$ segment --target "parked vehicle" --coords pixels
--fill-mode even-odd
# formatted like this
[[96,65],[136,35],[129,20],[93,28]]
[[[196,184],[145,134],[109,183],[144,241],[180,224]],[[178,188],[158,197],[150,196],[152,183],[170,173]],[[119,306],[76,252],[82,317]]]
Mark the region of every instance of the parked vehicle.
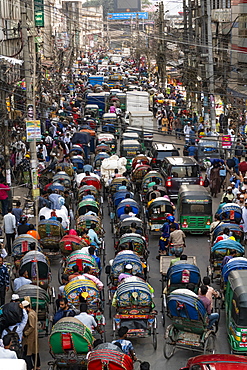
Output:
[[193,370],[197,369],[204,370],[208,369],[223,370],[221,369],[228,370],[235,370],[240,367],[243,370],[247,370],[247,358],[244,356],[233,355],[227,354],[211,354],[209,355],[202,355],[190,358],[187,363],[185,367],[180,368],[180,370]]

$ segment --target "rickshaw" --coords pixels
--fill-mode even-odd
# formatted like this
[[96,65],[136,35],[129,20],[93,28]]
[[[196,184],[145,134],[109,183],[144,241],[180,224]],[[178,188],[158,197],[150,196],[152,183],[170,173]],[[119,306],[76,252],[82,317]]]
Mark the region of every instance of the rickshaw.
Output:
[[220,284],[221,288],[222,295],[221,296],[221,308],[224,308],[224,299],[227,281],[228,281],[228,277],[231,271],[238,270],[246,270],[247,268],[247,258],[241,257],[235,257],[231,259],[223,266]]
[[54,306],[55,298],[55,294],[54,289],[52,295],[44,289],[36,285],[30,284],[22,285],[15,293],[19,295],[21,301],[25,300],[26,296],[30,297],[31,308],[36,311],[38,304],[38,332],[40,336],[47,335],[49,334],[52,326],[52,323],[50,315],[50,305]]
[[95,156],[100,153],[103,152],[107,153],[110,157],[111,151],[111,149],[109,145],[105,144],[102,143],[102,144],[97,145],[95,148]]
[[90,266],[93,270],[95,275],[97,276],[99,272],[98,266],[94,257],[88,254],[84,253],[83,253],[79,250],[77,250],[72,252],[69,256],[67,256],[65,264],[63,273],[65,273],[69,275],[73,273],[73,266],[76,265],[78,266],[80,271],[83,271],[86,266]]
[[158,197],[152,201],[152,203],[147,206],[147,215],[148,221],[149,233],[154,232],[159,232],[163,225],[166,219],[166,216],[168,213],[173,215],[174,211],[173,207],[171,203],[168,199],[162,197]]
[[124,272],[124,268],[126,265],[126,261],[132,265],[132,275],[136,275],[138,273],[143,274],[144,270],[142,262],[140,258],[134,251],[130,250],[121,250],[115,257],[113,261],[111,266],[106,266],[105,271],[107,275],[108,296],[109,306],[109,316],[111,319],[111,304],[113,296],[117,288],[119,275]]
[[133,250],[135,253],[146,261],[148,257],[148,247],[147,242],[145,238],[139,234],[132,233],[128,233],[122,235],[119,240],[115,246],[116,251],[118,252],[122,250]]
[[156,184],[164,187],[165,185],[165,181],[163,177],[159,172],[155,171],[149,171],[144,177],[142,183],[142,189],[143,197],[145,197],[145,195],[148,191],[149,190],[149,186],[148,185],[153,182],[156,182],[157,180],[158,184]]
[[131,176],[131,181],[135,184],[137,191],[140,190],[143,178],[144,178],[147,173],[151,170],[151,166],[149,165],[138,165],[140,166],[136,166],[134,170],[132,171]]
[[71,177],[64,171],[60,171],[54,175],[52,180],[53,184],[56,183],[62,184],[65,188],[70,189],[72,185]]
[[57,252],[59,249],[59,243],[65,233],[65,231],[62,225],[59,221],[53,220],[47,219],[49,220],[45,220],[39,221],[38,228],[38,232],[40,236],[40,244],[41,244],[43,248],[49,249]]
[[49,338],[49,342],[50,352],[55,361],[53,362],[49,362],[49,370],[55,370],[63,368],[72,369],[75,367],[79,370],[85,369],[86,365],[86,357],[88,352],[91,351],[94,339],[92,335],[91,330],[86,326],[79,320],[73,317],[67,317],[59,320],[53,327]]
[[240,223],[242,219],[242,210],[240,206],[235,203],[228,203],[224,205],[223,205],[218,212],[215,213],[219,215],[220,220],[222,220],[225,222],[235,223],[240,224]]
[[87,313],[93,315],[99,327],[104,328],[105,324],[105,319],[102,313],[104,310],[104,300],[103,291],[99,291],[96,285],[92,280],[86,279],[80,279],[76,280],[72,280],[67,285],[66,283],[64,291],[65,296],[68,300],[69,304],[74,306],[75,308],[79,308],[80,302],[80,296],[87,300]]
[[60,162],[56,164],[55,171],[58,172],[66,172],[66,174],[72,178],[74,174],[74,170],[72,165],[70,164],[72,163],[64,162]]
[[236,270],[229,273],[228,278],[226,285],[225,298],[226,325],[229,343],[231,348],[231,353],[236,354],[247,354],[247,348],[246,344],[247,338],[247,317],[246,313],[247,307],[247,270]]
[[46,290],[48,290],[50,282],[51,282],[51,274],[50,263],[48,259],[43,253],[36,251],[29,251],[24,255],[20,261],[20,274],[21,274],[25,271],[29,272],[28,273],[29,279],[32,280],[32,284],[37,285],[37,284],[42,288]]
[[121,142],[120,151],[120,156],[125,157],[127,160],[126,170],[131,171],[131,162],[134,157],[139,153],[137,152],[141,152],[141,144],[136,140],[124,140]]
[[[122,177],[124,177],[124,175],[123,175],[126,171],[126,165],[127,161],[125,157],[120,158],[116,155],[112,155],[111,157],[106,159],[102,161],[102,164],[100,169],[101,179],[103,183],[103,186],[104,200],[105,198],[106,193],[109,189],[109,187],[112,181],[115,180],[115,169],[118,169],[118,175]],[[129,180],[127,182],[129,185]]]
[[[144,221],[136,217],[130,217],[132,218],[127,218],[121,221],[118,226],[116,232],[116,237],[119,238],[124,234],[125,234],[130,230],[133,232],[137,233],[142,236],[146,237],[146,229]],[[135,230],[133,230],[131,225],[133,224],[134,222],[136,225],[136,226]]]
[[75,132],[73,135],[72,139],[71,137],[71,142],[73,146],[76,145],[80,145],[83,150],[85,159],[88,159],[89,153],[89,149],[88,144],[90,143],[91,137],[89,133],[87,132]]
[[179,190],[177,206],[177,212],[181,230],[188,232],[192,234],[198,234],[209,233],[210,226],[212,221],[212,198],[209,193],[206,189],[199,185],[182,185]]
[[130,356],[126,354],[117,346],[111,343],[105,343],[98,345],[95,349],[91,351],[88,357],[87,370],[101,370],[105,368],[107,363],[107,370],[133,370],[133,361]]
[[82,160],[84,157],[84,152],[83,148],[79,145],[75,145],[75,143],[70,150],[69,152],[70,156],[70,158],[79,156]]
[[238,242],[234,240],[228,239],[224,240],[222,240],[218,242],[211,246],[210,255],[210,264],[207,269],[207,275],[211,277],[212,282],[215,278],[219,278],[221,275],[221,268],[222,262],[225,256],[229,254],[231,250],[235,250],[237,253],[237,257],[241,257],[243,256],[245,252],[245,248]]
[[123,181],[126,181],[126,187],[129,186],[131,187],[131,183],[130,180],[123,176],[119,177],[113,178],[109,186],[109,193],[112,194],[116,193],[117,192],[119,188],[122,184]]
[[119,138],[119,129],[118,124],[119,126],[117,115],[114,113],[104,113],[102,117],[102,133],[110,133]]
[[116,216],[118,220],[122,214],[123,215],[125,211],[125,207],[131,207],[132,209],[131,213],[132,212],[135,215],[140,215],[142,210],[140,205],[134,199],[128,198],[127,199],[123,199],[118,205],[116,209]]
[[150,163],[150,161],[148,157],[143,154],[140,154],[138,155],[133,159],[131,164],[132,168],[132,172],[134,170],[136,166],[140,164],[145,165],[149,165]]
[[104,133],[100,133],[99,135],[98,133],[97,140],[98,144],[101,144],[103,142],[107,144],[110,148],[111,150],[111,154],[115,154],[117,150],[117,141],[114,135],[109,133],[110,134]]
[[130,196],[129,197],[128,199],[133,199],[134,197],[134,193],[130,191],[123,189],[124,190],[119,190],[113,194],[113,208],[117,209],[116,208],[118,207],[119,203],[125,199],[126,199],[126,195]]
[[100,217],[101,217],[101,213],[100,209],[99,204],[98,202],[92,199],[87,199],[80,201],[78,205],[77,212],[78,216],[85,215],[88,211],[92,211],[96,215]]
[[84,116],[89,116],[94,119],[99,120],[99,109],[98,105],[94,104],[86,104],[84,110]]
[[88,229],[90,229],[92,224],[95,224],[96,226],[95,231],[98,235],[99,237],[103,237],[104,233],[105,233],[102,222],[101,218],[93,215],[80,215],[76,220],[76,229],[80,234],[83,230]]
[[84,185],[80,187],[78,191],[78,201],[80,201],[84,198],[82,197],[88,194],[87,193],[89,190],[93,196],[94,196],[96,201],[99,202],[100,202],[100,198],[101,196],[98,189],[97,189],[92,185]]
[[83,183],[83,185],[90,185],[94,186],[97,190],[100,190],[102,186],[101,182],[97,177],[93,176],[84,176],[81,181],[78,181],[78,177],[79,179],[78,175],[76,180],[77,182],[77,186],[80,187],[81,187],[81,183]]
[[78,156],[72,156],[70,159],[72,163],[74,168],[75,168],[76,173],[82,173],[83,171],[84,161],[81,155],[76,155]]
[[215,332],[207,328],[208,324],[208,316],[203,303],[194,292],[187,289],[176,289],[167,298],[167,305],[168,315],[172,322],[166,329],[165,335],[164,354],[165,358],[170,359],[173,355],[176,348],[197,351],[206,354],[214,354],[215,350]]
[[100,152],[95,156],[94,163],[94,168],[98,171],[100,172],[101,167],[103,160],[110,157],[110,155],[108,153],[104,152]]
[[59,245],[59,247],[62,255],[64,256],[68,256],[70,253],[80,249],[87,246],[87,243],[82,240],[79,236],[75,235],[66,235],[60,240]]
[[152,194],[158,191],[161,197],[163,197],[167,195],[167,190],[164,186],[158,185],[154,185],[156,186],[156,190],[155,191],[153,186],[151,186],[148,188],[144,198],[141,197],[142,202],[148,203],[152,198]]
[[239,225],[232,223],[224,223],[222,224],[221,224],[214,229],[212,235],[212,242],[214,242],[219,235],[223,233],[223,231],[225,228],[229,228],[233,237],[234,237],[236,241],[242,244],[243,242],[244,237],[244,233],[242,227]]
[[113,318],[113,338],[116,339],[116,331],[122,326],[128,326],[127,338],[144,338],[152,336],[153,344],[155,351],[157,347],[157,321],[156,319],[157,311],[153,310],[153,301],[151,293],[147,283],[143,279],[133,276],[125,279],[119,284],[115,293],[112,303],[116,308],[116,313]]
[[14,259],[14,264],[11,264],[11,267],[9,272],[10,276],[11,287],[13,291],[13,280],[18,277],[19,277],[19,270],[21,258],[28,252],[35,249],[40,252],[42,252],[42,249],[37,239],[32,236],[28,234],[22,234],[17,237],[14,241],[12,247],[12,256]]

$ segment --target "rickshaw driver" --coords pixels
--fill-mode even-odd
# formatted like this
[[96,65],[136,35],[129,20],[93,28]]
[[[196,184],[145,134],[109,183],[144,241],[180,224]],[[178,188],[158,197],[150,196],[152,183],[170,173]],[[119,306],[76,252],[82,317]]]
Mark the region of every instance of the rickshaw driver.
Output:
[[93,316],[87,313],[87,305],[85,302],[80,304],[80,314],[75,316],[74,317],[80,321],[86,326],[88,327],[91,332],[92,332],[92,328],[93,329],[97,330],[99,334],[102,334],[103,332],[99,327],[96,322]]
[[212,313],[211,302],[206,296],[206,295],[208,291],[208,287],[204,285],[202,285],[200,289],[200,295],[198,295],[198,297],[202,302],[205,308],[208,315],[209,320],[208,329],[212,330],[213,325],[215,324],[216,330],[216,332],[218,328],[219,314],[217,313]]
[[133,361],[135,361],[137,360],[132,343],[128,340],[126,340],[128,329],[128,327],[124,326],[118,330],[118,334],[119,338],[118,340],[112,341],[112,344],[116,344],[117,341],[119,344],[120,342],[122,351],[133,359]]
[[230,250],[230,254],[225,256],[223,260],[221,265],[221,269],[223,269],[223,268],[229,261],[230,260],[235,257],[236,257],[237,253],[236,250]]

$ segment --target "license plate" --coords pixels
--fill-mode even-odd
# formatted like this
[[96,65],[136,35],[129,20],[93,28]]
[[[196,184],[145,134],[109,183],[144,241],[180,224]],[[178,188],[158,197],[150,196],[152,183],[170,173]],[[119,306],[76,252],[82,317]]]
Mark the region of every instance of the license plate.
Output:
[[189,182],[183,182],[182,185],[189,185]]

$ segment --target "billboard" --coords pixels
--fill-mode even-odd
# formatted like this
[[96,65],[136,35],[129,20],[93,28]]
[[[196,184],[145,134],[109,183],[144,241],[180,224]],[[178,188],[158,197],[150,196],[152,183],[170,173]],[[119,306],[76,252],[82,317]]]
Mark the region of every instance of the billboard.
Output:
[[122,12],[137,12],[141,11],[141,0],[127,0],[129,1],[123,0],[114,0],[114,11],[115,13]]
[[138,18],[141,19],[148,19],[148,12],[139,12],[141,13],[134,12],[131,12],[127,13],[108,13],[108,20],[126,20],[136,19],[137,14],[138,16]]

